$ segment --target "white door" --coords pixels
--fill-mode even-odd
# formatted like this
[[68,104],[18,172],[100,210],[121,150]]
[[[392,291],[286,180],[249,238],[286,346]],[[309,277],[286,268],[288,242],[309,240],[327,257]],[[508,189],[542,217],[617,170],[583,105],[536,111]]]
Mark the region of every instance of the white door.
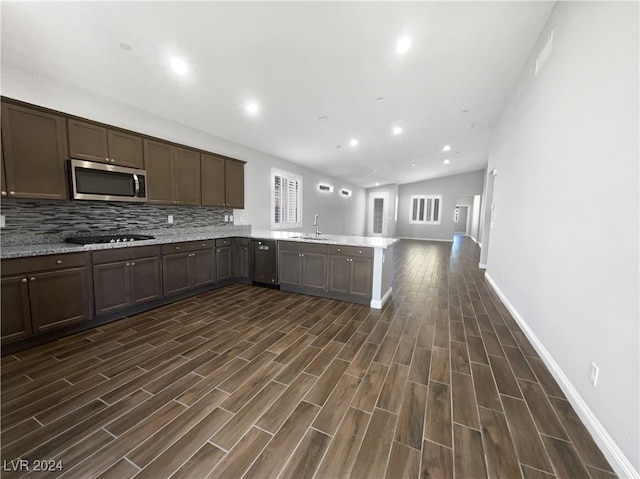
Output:
[[381,236],[386,237],[388,228],[388,192],[379,192],[370,194],[369,207],[369,235],[374,236]]

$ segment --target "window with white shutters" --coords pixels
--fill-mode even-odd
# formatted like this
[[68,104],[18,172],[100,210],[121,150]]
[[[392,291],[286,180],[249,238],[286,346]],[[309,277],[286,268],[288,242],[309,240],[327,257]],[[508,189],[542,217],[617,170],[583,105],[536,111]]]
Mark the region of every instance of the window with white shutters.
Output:
[[442,197],[441,195],[411,195],[410,216],[410,223],[419,224],[440,224],[440,212]]
[[302,176],[279,170],[272,168],[272,204],[271,208],[272,214],[271,224],[272,228],[298,228],[302,227]]

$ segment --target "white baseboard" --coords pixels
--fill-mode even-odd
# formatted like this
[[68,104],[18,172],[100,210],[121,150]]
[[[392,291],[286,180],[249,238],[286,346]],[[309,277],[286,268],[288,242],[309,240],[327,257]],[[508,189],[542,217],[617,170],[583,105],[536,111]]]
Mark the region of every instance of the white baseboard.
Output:
[[506,297],[489,274],[485,270],[485,277],[514,318],[560,386],[570,403],[617,474],[621,478],[636,478],[640,479],[640,475],[617,445],[585,402],[565,374],[528,325],[524,319]]
[[388,290],[383,296],[380,300],[375,299],[371,299],[370,303],[370,307],[376,309],[382,309],[382,307],[390,297],[392,293],[392,288],[389,288]]
[[484,269],[486,270],[487,266],[487,265],[483,263],[479,263],[479,268]]

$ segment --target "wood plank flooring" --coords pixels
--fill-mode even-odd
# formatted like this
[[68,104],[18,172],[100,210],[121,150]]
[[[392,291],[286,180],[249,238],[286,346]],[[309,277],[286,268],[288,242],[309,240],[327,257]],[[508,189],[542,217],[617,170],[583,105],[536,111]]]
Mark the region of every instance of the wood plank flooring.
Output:
[[[479,249],[468,237],[456,237],[454,243],[402,241],[394,249],[393,297],[382,310],[326,299],[237,284],[207,293],[3,358],[1,374],[3,477],[124,478],[403,478],[611,478],[616,476],[538,356],[477,269]],[[28,460],[32,469],[36,460],[61,461],[62,470],[42,472],[19,467],[18,459]]]

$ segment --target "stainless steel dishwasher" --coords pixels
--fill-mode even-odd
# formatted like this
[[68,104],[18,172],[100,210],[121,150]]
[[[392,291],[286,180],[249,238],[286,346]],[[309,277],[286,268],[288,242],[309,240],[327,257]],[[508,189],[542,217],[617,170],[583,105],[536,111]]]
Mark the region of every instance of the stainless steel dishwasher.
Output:
[[253,257],[252,282],[274,285],[278,285],[277,264],[277,245],[276,241],[260,240],[252,240],[252,253]]

